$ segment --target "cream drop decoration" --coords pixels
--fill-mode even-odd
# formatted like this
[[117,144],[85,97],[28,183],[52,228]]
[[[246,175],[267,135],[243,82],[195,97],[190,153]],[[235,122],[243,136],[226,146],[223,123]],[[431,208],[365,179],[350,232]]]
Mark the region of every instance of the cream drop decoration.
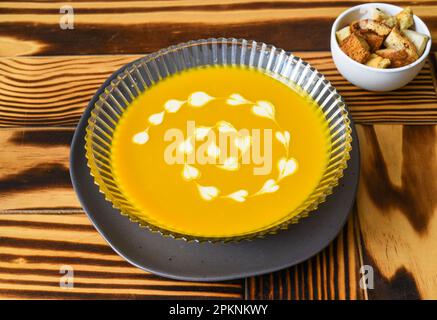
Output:
[[[294,174],[298,168],[298,162],[295,158],[289,157],[291,138],[290,132],[282,129],[276,119],[275,107],[270,101],[260,100],[254,102],[244,97],[238,93],[232,93],[226,97],[214,97],[203,91],[198,91],[190,94],[186,100],[170,99],[164,103],[162,111],[150,115],[148,119],[150,126],[143,130],[135,134],[132,138],[132,142],[139,145],[145,145],[151,138],[149,131],[152,127],[161,125],[165,120],[166,114],[173,114],[178,112],[182,108],[187,105],[193,108],[201,108],[207,106],[208,103],[214,100],[220,100],[225,102],[229,107],[241,107],[248,106],[253,115],[267,119],[273,122],[277,129],[274,135],[277,140],[284,148],[284,156],[277,161],[277,173],[276,177],[267,179],[259,189],[255,193],[250,193],[245,189],[239,189],[228,194],[222,194],[220,190],[217,186],[209,185],[202,185],[197,181],[201,178],[201,173],[200,169],[188,163],[184,162],[181,174],[183,180],[190,182],[194,182],[201,198],[206,201],[211,201],[218,198],[227,199],[240,203],[242,203],[253,197],[277,192],[280,188],[280,182],[285,178]],[[192,141],[197,140],[203,140],[207,137],[211,130],[216,130],[223,133],[237,133],[233,142],[242,155],[248,151],[252,143],[251,136],[245,135],[239,135],[237,130],[231,123],[221,120],[213,127],[199,126],[195,128],[194,135],[188,138],[178,146],[177,150],[185,155],[191,154],[194,150]],[[228,157],[223,162],[215,165],[220,169],[228,171],[237,171],[240,167],[240,159],[235,157]],[[208,156],[217,159],[220,157],[220,148],[214,142],[208,146],[207,151]]]

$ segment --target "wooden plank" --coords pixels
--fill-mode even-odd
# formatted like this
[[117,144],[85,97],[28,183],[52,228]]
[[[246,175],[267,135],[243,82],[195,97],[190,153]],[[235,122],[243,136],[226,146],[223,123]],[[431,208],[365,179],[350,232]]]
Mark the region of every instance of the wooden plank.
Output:
[[75,125],[78,121],[83,110],[97,89],[109,75],[126,63],[138,57],[126,56],[108,57],[75,57],[35,58],[0,59],[0,125],[42,125],[46,124],[55,125]]
[[361,266],[360,241],[359,236],[360,233],[354,212],[350,217],[345,227],[335,240],[325,249],[314,257],[302,263],[290,268],[277,272],[266,275],[254,277],[247,279],[246,288],[246,298],[251,300],[266,299],[309,300],[333,300],[331,299],[350,300],[365,299],[367,293],[359,287],[359,280],[361,276],[359,270]]
[[[242,298],[242,282],[202,284],[163,280],[131,266],[115,254],[97,233],[81,210],[71,185],[68,170],[69,145],[74,131],[70,128],[53,128],[49,129],[0,129],[0,139],[3,147],[0,152],[1,165],[0,173],[0,297],[5,298],[161,298]],[[75,271],[75,289],[59,288],[60,275],[59,268],[63,265],[72,265]]]
[[[0,298],[27,299],[31,298],[42,299],[187,299],[242,299],[242,281],[205,283],[197,282],[185,282],[165,279],[143,271],[129,264],[114,252],[92,226],[84,213],[68,214],[32,214],[18,213],[0,213]],[[60,283],[62,275],[59,270],[67,267],[73,270],[73,288],[61,287]]]
[[[0,3],[0,55],[5,56],[30,55],[104,54],[146,53],[177,43],[195,39],[211,37],[233,37],[251,39],[272,43],[287,50],[329,50],[330,29],[335,18],[343,11],[362,2],[353,0],[345,1],[313,1],[287,0],[279,1],[249,0],[159,1],[105,1],[103,6],[101,1],[69,1],[57,2],[5,1]],[[437,42],[437,11],[435,1],[430,0],[419,3],[412,1],[399,0],[386,2],[412,7],[415,13],[425,21],[431,30],[433,39]],[[74,10],[74,29],[61,30],[59,23],[61,19],[60,8],[68,3]]]
[[372,266],[375,272],[375,289],[368,291],[370,299],[437,299],[437,274],[436,270],[437,258],[437,165],[437,126],[413,126],[378,125],[374,126],[358,126],[362,159],[361,177],[357,199],[357,206],[364,247],[364,263]]
[[[120,55],[122,56],[89,56],[6,58],[0,59],[0,127],[23,126],[75,126],[92,96],[108,76],[123,65],[141,56]],[[297,54],[314,66],[327,77],[345,98],[354,119],[357,123],[379,123],[383,122],[398,123],[427,123],[437,120],[437,100],[432,73],[432,64],[428,62],[415,80],[403,88],[393,92],[385,93],[368,92],[360,89],[347,82],[337,71],[328,52],[298,52]]]
[[44,209],[69,210],[73,208],[78,209],[80,205],[72,188],[68,170],[69,154],[69,147],[74,129],[30,129],[26,130],[16,129],[0,129],[0,157],[1,161],[0,172],[0,210],[37,208]]
[[[426,126],[386,125],[358,125],[362,163],[359,189],[357,197],[357,217],[359,221],[351,222],[356,217],[352,216],[346,228],[330,246],[319,255],[295,267],[270,275],[249,279],[247,296],[251,299],[349,299],[355,298],[384,299],[437,299],[437,273],[435,268],[437,256],[436,242],[437,226],[437,184],[437,125]],[[363,264],[374,268],[374,288],[364,291],[359,288],[358,281],[361,277],[359,269]]]

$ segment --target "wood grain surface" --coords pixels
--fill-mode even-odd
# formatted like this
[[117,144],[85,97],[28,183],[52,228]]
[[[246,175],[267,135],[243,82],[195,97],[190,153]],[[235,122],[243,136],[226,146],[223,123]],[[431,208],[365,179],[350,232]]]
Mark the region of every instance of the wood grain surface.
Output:
[[62,210],[79,209],[80,205],[72,188],[68,169],[69,155],[69,146],[74,132],[73,129],[55,129],[39,130],[31,129],[27,130],[17,129],[10,130],[0,129],[0,144],[4,147],[0,149],[1,164],[0,169],[0,210],[17,209],[55,209]]
[[[0,143],[4,146],[0,152],[0,298],[66,298],[103,299],[212,298],[241,299],[243,296],[242,281],[219,283],[197,283],[167,280],[142,271],[132,266],[114,252],[92,226],[82,210],[72,187],[68,170],[69,148],[74,129],[70,128],[17,129],[0,129]],[[59,284],[61,277],[60,268],[66,265],[74,268],[74,288],[61,288]]]
[[[142,56],[120,55],[122,56],[89,56],[0,58],[0,127],[23,126],[75,126],[88,103],[96,91],[108,76],[125,64]],[[297,52],[297,54],[314,66],[327,77],[344,97],[351,113],[356,123],[429,123],[437,120],[437,107],[436,92],[433,81],[434,64],[429,60],[418,76],[408,85],[394,92],[384,93],[368,92],[354,86],[345,80],[338,72],[332,62],[330,53],[324,52]]]
[[253,300],[276,299],[301,300],[331,300],[335,299],[344,300],[358,300],[367,299],[367,290],[360,289],[359,282],[361,277],[360,270],[362,263],[360,232],[358,223],[355,212],[350,217],[346,225],[336,239],[324,250],[312,258],[302,263],[290,268],[277,272],[266,275],[251,278],[247,280],[246,291],[246,297]]
[[[95,230],[83,212],[71,213],[60,212],[42,213],[17,212],[9,213],[2,212],[0,216],[0,298],[38,298],[51,299],[56,298],[117,299],[212,298],[241,299],[243,294],[241,281],[213,283],[188,282],[169,280],[147,273],[131,265],[113,251]],[[73,269],[73,288],[59,286],[63,275],[59,271],[67,267]]]
[[[319,1],[283,0],[278,1],[264,0],[231,0],[129,1],[33,1],[0,1],[0,56],[29,55],[114,54],[129,54],[147,53],[177,43],[195,39],[214,37],[231,37],[251,39],[272,43],[286,50],[295,51],[329,50],[330,29],[333,22],[340,13],[352,6],[362,3],[361,1]],[[404,6],[410,5],[416,14],[424,20],[431,30],[433,39],[437,42],[437,13],[435,9],[435,1],[429,0],[417,2],[398,0],[386,2]],[[66,4],[74,9],[74,29],[61,30],[59,23],[64,14],[60,14],[60,8]]]
[[[248,296],[253,299],[408,299],[437,299],[437,208],[437,125],[424,126],[392,125],[357,125],[360,143],[361,161],[361,172],[355,212],[338,238],[322,253],[302,264],[274,274],[253,278],[248,281]],[[374,288],[362,290],[357,283],[362,276],[360,268],[365,265],[370,266],[374,272]]]
[[357,201],[358,214],[361,227],[364,249],[364,263],[372,265],[376,271],[375,290],[369,290],[369,297],[375,299],[388,298],[409,299],[414,298],[437,299],[437,130],[437,126],[358,126],[362,158],[361,177]]

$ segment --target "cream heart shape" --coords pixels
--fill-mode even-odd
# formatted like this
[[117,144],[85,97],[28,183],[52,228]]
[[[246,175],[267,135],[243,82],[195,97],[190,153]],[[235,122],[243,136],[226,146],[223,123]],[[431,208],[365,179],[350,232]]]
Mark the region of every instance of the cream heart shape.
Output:
[[153,114],[148,118],[148,120],[149,122],[154,125],[158,125],[162,123],[164,118],[164,111],[159,113]]
[[209,156],[213,158],[218,158],[220,155],[220,148],[214,143],[212,143],[208,146],[207,151],[208,156]]
[[261,117],[269,118],[270,119],[274,119],[275,114],[275,110],[273,105],[270,102],[266,101],[257,101],[256,106],[255,104],[252,108],[252,112],[257,115]]
[[230,171],[234,171],[238,169],[239,168],[238,159],[235,157],[230,157],[226,159],[225,160],[222,165],[217,166],[222,169]]
[[279,160],[278,164],[278,168],[280,173],[279,175],[279,179],[281,179],[294,173],[297,169],[297,162],[294,158],[288,159],[283,158]]
[[143,144],[147,143],[148,139],[149,141],[149,136],[147,132],[145,130],[134,135],[132,139],[134,143],[142,145]]
[[234,143],[237,148],[243,153],[244,153],[249,149],[251,142],[251,137],[249,136],[241,136],[243,137],[239,137],[235,138]]
[[210,186],[202,186],[198,185],[198,188],[200,195],[204,200],[209,201],[217,197],[219,193],[219,191],[216,187]]
[[275,136],[283,145],[287,146],[289,145],[290,137],[290,133],[287,131],[282,131],[284,132],[277,131],[275,134]]
[[217,123],[217,128],[220,132],[224,133],[235,132],[237,131],[233,125],[228,122],[224,121],[221,121]]
[[190,140],[188,139],[187,139],[179,145],[178,150],[183,153],[188,154],[192,153],[194,148]]
[[279,188],[279,186],[277,185],[275,180],[271,179],[268,179],[264,184],[259,193],[271,193],[276,192]]
[[210,127],[199,127],[195,129],[195,136],[197,140],[202,140],[207,136],[211,129]]
[[178,111],[184,103],[184,101],[177,100],[175,99],[170,99],[172,100],[168,100],[164,105],[164,108],[167,112],[172,113],[174,113]]
[[236,105],[240,105],[249,103],[249,101],[247,100],[239,94],[233,93],[235,94],[231,94],[229,98],[226,100],[227,104],[235,106]]
[[198,178],[200,174],[198,169],[190,165],[186,164],[184,166],[183,173],[182,173],[185,180],[189,180],[187,181],[193,180]]
[[200,91],[192,93],[189,97],[188,102],[191,106],[198,107],[200,107],[204,105],[210,101],[214,99],[214,98],[210,96],[207,93]]
[[242,189],[228,195],[227,197],[232,199],[238,202],[243,202],[247,200],[246,198],[248,195],[248,191]]

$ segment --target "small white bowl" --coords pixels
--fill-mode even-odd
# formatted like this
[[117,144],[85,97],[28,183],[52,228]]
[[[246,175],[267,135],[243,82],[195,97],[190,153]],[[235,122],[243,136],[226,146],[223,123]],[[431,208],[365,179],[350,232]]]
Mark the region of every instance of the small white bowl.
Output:
[[422,20],[414,14],[414,30],[429,36],[429,40],[424,52],[418,60],[404,67],[389,69],[380,69],[367,66],[359,63],[347,56],[341,49],[336,38],[336,31],[357,20],[369,18],[368,9],[376,7],[391,15],[399,13],[403,8],[393,5],[381,3],[367,3],[369,4],[357,5],[345,11],[335,20],[331,30],[330,46],[333,60],[339,72],[349,81],[355,85],[366,90],[373,91],[390,91],[402,87],[411,81],[420,71],[425,63],[430,51],[432,42],[430,31]]

